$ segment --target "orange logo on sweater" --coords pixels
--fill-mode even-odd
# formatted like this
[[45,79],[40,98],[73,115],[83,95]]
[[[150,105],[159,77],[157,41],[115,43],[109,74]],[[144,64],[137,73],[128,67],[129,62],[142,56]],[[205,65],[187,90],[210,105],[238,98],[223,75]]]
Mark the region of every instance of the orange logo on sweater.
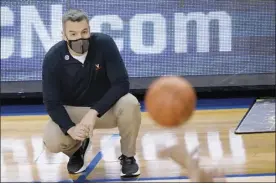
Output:
[[101,69],[101,66],[99,64],[95,64],[96,70],[97,71]]

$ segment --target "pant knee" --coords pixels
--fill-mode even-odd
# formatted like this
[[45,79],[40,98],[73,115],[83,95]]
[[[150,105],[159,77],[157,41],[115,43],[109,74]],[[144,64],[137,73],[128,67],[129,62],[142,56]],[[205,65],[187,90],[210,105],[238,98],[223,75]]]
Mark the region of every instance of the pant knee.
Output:
[[135,125],[131,127],[135,127],[140,126],[141,122],[141,115],[140,104],[137,98],[131,94],[128,94],[124,96],[117,102],[115,109],[115,113],[118,119],[120,124],[127,124],[128,127],[130,124]]
[[77,148],[79,147],[81,143],[78,141],[72,140],[74,139],[67,137],[69,138],[63,139],[58,139],[54,140],[48,139],[49,140],[45,139],[43,141],[45,146],[49,152],[54,153],[58,153],[62,152],[68,155],[72,154],[70,153],[76,151],[76,147]]
[[54,142],[50,142],[44,139],[43,141],[44,145],[47,149],[49,152],[53,153],[57,153],[62,152],[62,150],[60,144],[61,143]]
[[120,98],[116,105],[116,110],[122,113],[122,111],[130,112],[132,111],[133,113],[133,111],[137,113],[140,113],[140,104],[137,98],[131,94],[129,93],[124,96]]
[[66,136],[54,122],[49,122],[46,126],[44,130],[43,140],[44,144],[48,151],[54,153],[65,152],[75,147],[78,143],[77,141],[73,140],[70,136]]

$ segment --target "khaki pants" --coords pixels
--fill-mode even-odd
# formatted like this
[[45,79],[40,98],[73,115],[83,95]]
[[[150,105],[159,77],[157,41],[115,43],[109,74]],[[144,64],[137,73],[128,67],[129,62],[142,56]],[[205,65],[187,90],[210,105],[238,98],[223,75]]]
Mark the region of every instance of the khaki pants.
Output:
[[[97,119],[95,123],[94,129],[100,129],[113,128],[118,127],[121,138],[121,152],[128,157],[134,156],[136,152],[136,141],[140,127],[141,121],[141,116],[140,105],[138,101],[132,94],[127,94],[120,98],[115,105],[100,118]],[[79,149],[81,142],[74,140],[68,135],[67,136],[63,133],[58,125],[54,121],[49,121],[45,128],[43,140],[45,145],[50,152],[57,153],[62,152],[70,157],[75,151]],[[84,116],[90,109],[89,107],[81,107],[65,106],[65,108],[73,122],[77,124],[81,121]]]

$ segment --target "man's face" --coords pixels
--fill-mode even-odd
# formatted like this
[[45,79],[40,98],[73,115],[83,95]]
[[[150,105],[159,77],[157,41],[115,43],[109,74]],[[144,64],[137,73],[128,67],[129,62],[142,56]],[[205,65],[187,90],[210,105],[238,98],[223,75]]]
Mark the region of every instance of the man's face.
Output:
[[[63,32],[64,40],[75,40],[82,38],[89,38],[90,36],[90,32],[89,25],[86,20],[83,20],[79,22],[67,21],[64,26],[64,31],[66,32]],[[66,38],[67,36],[67,39]]]

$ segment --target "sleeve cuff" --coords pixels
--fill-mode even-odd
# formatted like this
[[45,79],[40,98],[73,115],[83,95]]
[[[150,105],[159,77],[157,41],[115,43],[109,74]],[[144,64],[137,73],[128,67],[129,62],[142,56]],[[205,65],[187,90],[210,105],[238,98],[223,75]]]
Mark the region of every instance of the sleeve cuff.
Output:
[[74,126],[76,125],[69,125],[65,127],[60,127],[62,131],[66,136],[70,134],[67,133],[68,130]]
[[97,111],[98,113],[97,117],[99,118],[103,116],[101,115],[104,115],[106,111],[98,107],[92,106],[94,107],[90,107],[90,109],[93,109]]

